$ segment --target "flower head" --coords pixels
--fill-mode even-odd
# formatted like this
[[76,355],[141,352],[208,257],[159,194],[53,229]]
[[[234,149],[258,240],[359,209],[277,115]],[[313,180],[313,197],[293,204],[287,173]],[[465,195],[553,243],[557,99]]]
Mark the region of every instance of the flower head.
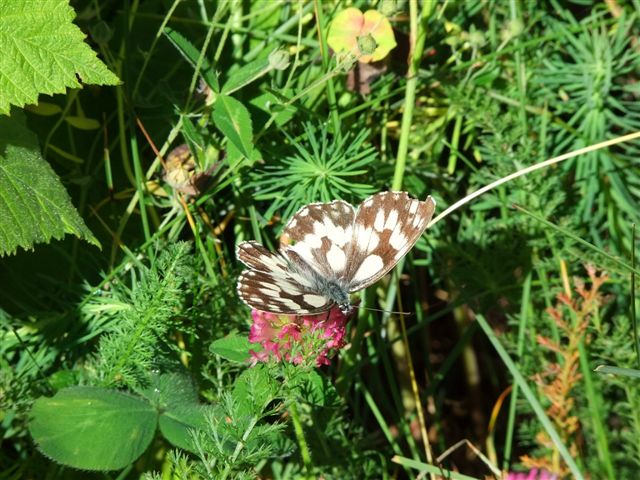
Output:
[[339,12],[332,21],[328,31],[327,44],[337,53],[345,53],[354,55],[361,63],[368,63],[378,61],[386,57],[396,45],[394,33],[389,21],[384,15],[374,9],[363,13],[359,9],[351,7]]
[[261,351],[250,351],[254,364],[258,362],[267,362],[272,359],[284,360],[298,364],[314,361],[317,366],[330,364],[329,357],[332,353],[345,345],[345,331],[348,318],[335,306],[329,312],[318,315],[308,315],[304,316],[277,314],[255,310],[252,311],[253,322],[249,335],[249,342],[258,343],[263,347]]
[[557,480],[557,475],[553,474],[546,470],[534,468],[528,472],[509,472],[506,477],[506,480]]

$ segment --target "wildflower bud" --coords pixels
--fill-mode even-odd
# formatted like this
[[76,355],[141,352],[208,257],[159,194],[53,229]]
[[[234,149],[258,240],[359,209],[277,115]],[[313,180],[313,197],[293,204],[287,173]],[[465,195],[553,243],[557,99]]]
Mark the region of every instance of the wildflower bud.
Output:
[[474,30],[469,32],[468,41],[472,48],[476,48],[482,47],[485,43],[485,37],[482,31]]
[[396,12],[398,8],[396,0],[382,0],[378,6],[378,10],[383,16],[388,17],[392,16]]
[[284,50],[274,50],[269,56],[268,60],[271,67],[277,70],[285,70],[289,66],[290,62],[290,57],[289,53]]
[[377,47],[377,42],[371,34],[366,34],[357,38],[357,44],[360,51],[362,55],[372,55]]
[[521,20],[516,19],[508,22],[502,30],[501,33],[501,39],[504,41],[508,41],[515,37],[521,35],[524,30],[524,26]]

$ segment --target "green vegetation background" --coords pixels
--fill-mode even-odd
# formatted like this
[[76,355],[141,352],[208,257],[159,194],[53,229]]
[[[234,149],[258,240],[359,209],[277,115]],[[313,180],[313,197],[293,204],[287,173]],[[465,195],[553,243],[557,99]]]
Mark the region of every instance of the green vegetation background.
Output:
[[[472,191],[536,162],[640,129],[638,1],[519,2],[515,1],[384,2],[302,1],[151,1],[73,2],[76,25],[88,36],[86,42],[121,81],[119,85],[89,57],[57,70],[14,70],[15,83],[34,87],[22,97],[5,86],[0,123],[0,225],[3,258],[0,264],[0,469],[2,478],[224,478],[409,478],[443,468],[459,479],[541,467],[567,478],[634,479],[640,466],[640,393],[637,377],[594,373],[596,366],[638,367],[633,283],[634,226],[640,217],[637,141],[591,152],[502,185],[448,216],[426,232],[399,272],[362,295],[365,306],[414,312],[407,318],[361,310],[351,325],[350,345],[326,368],[280,366],[248,369],[244,361],[251,314],[235,295],[235,244],[253,238],[273,249],[284,221],[304,203],[342,198],[356,204],[372,192],[400,187],[418,198],[434,195],[440,212]],[[387,9],[399,44],[372,78],[366,66],[339,63],[326,46],[327,26],[339,11],[348,7]],[[0,14],[0,39],[20,38],[6,11]],[[35,44],[65,48],[62,37],[78,40],[70,29]],[[483,460],[464,445],[442,460],[433,460],[464,438],[485,455]],[[61,203],[50,207],[35,201],[43,178],[42,188]],[[91,473],[70,468],[78,446]],[[71,25],[69,14],[42,20],[47,25]],[[124,452],[125,456],[107,460],[104,451]],[[41,92],[39,107],[17,108],[34,101]],[[434,458],[425,452],[426,435]]]

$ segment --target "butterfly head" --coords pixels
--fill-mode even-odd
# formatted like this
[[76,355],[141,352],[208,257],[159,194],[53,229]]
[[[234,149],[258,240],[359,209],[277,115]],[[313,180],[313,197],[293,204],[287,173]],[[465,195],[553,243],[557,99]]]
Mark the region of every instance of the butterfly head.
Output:
[[339,304],[338,303],[338,307],[341,312],[345,317],[349,317],[353,312],[354,308],[349,301],[345,303]]

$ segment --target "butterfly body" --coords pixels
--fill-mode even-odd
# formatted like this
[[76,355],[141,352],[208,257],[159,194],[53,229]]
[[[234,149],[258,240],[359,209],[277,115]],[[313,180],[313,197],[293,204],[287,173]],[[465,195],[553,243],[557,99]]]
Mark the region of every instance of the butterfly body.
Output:
[[337,305],[345,315],[353,311],[349,295],[374,283],[394,267],[417,241],[427,227],[435,208],[435,203],[429,196],[426,201],[413,200],[406,192],[381,192],[368,198],[356,209],[344,201],[310,204],[301,208],[284,228],[278,253],[271,252],[255,241],[242,242],[238,247],[237,256],[249,269],[242,273],[238,282],[238,293],[242,300],[254,309],[285,314],[312,314],[324,312]]

